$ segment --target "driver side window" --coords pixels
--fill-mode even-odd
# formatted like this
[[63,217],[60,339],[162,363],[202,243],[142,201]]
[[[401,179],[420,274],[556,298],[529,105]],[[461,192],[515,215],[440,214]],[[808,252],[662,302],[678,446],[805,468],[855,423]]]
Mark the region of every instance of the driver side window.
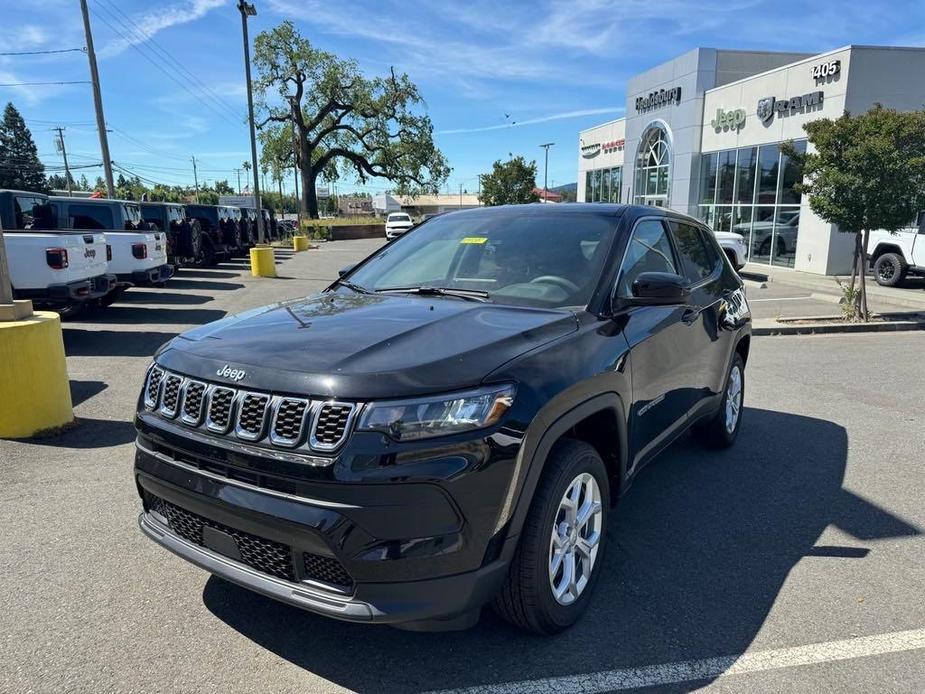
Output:
[[672,249],[664,225],[659,220],[643,220],[636,225],[625,254],[619,280],[619,297],[624,298],[632,298],[632,285],[639,275],[645,272],[660,272],[677,273]]

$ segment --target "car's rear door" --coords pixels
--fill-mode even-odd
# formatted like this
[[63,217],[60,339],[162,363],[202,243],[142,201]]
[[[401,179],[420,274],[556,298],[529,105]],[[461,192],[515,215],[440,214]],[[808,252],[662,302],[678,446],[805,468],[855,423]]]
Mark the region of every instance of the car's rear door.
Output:
[[710,232],[695,224],[671,219],[668,224],[677,252],[682,274],[691,282],[691,293],[680,319],[687,329],[685,355],[692,385],[688,409],[695,415],[698,408],[709,406],[709,397],[718,393],[724,385],[726,365],[731,349],[732,334],[720,324],[723,317],[723,301],[734,288],[724,281],[724,263],[714,239],[710,238]]

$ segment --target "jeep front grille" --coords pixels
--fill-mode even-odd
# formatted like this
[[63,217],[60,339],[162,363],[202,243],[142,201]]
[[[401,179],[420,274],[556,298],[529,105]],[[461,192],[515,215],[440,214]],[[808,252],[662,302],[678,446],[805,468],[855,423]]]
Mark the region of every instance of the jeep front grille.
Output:
[[295,450],[304,449],[329,453],[341,447],[349,435],[354,418],[359,411],[359,404],[331,400],[323,401],[242,390],[187,378],[154,365],[149,371],[144,390],[144,407],[170,419],[176,419],[189,427],[262,445]]

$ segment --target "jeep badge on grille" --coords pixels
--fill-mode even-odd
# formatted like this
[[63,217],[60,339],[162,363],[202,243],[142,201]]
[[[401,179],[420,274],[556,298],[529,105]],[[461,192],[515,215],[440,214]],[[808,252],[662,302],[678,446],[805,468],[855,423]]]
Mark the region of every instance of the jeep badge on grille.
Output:
[[246,377],[246,372],[241,369],[235,369],[231,368],[226,364],[216,372],[217,376],[227,378],[235,382],[238,382],[242,380]]

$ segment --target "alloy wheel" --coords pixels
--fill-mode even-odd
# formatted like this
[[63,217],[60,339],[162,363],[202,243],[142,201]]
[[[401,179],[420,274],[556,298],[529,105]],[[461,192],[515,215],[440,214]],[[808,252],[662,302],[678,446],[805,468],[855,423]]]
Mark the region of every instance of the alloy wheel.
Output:
[[884,260],[880,262],[878,270],[879,278],[883,281],[888,282],[893,279],[896,270],[893,263],[888,260]]
[[730,434],[734,432],[739,419],[742,401],[742,374],[740,369],[737,365],[731,370],[727,387],[726,397],[725,420],[726,429]]
[[553,596],[559,604],[570,605],[578,599],[588,584],[594,567],[601,541],[603,514],[600,489],[594,476],[588,473],[582,473],[572,480],[560,501],[551,532],[548,567],[549,581]]

